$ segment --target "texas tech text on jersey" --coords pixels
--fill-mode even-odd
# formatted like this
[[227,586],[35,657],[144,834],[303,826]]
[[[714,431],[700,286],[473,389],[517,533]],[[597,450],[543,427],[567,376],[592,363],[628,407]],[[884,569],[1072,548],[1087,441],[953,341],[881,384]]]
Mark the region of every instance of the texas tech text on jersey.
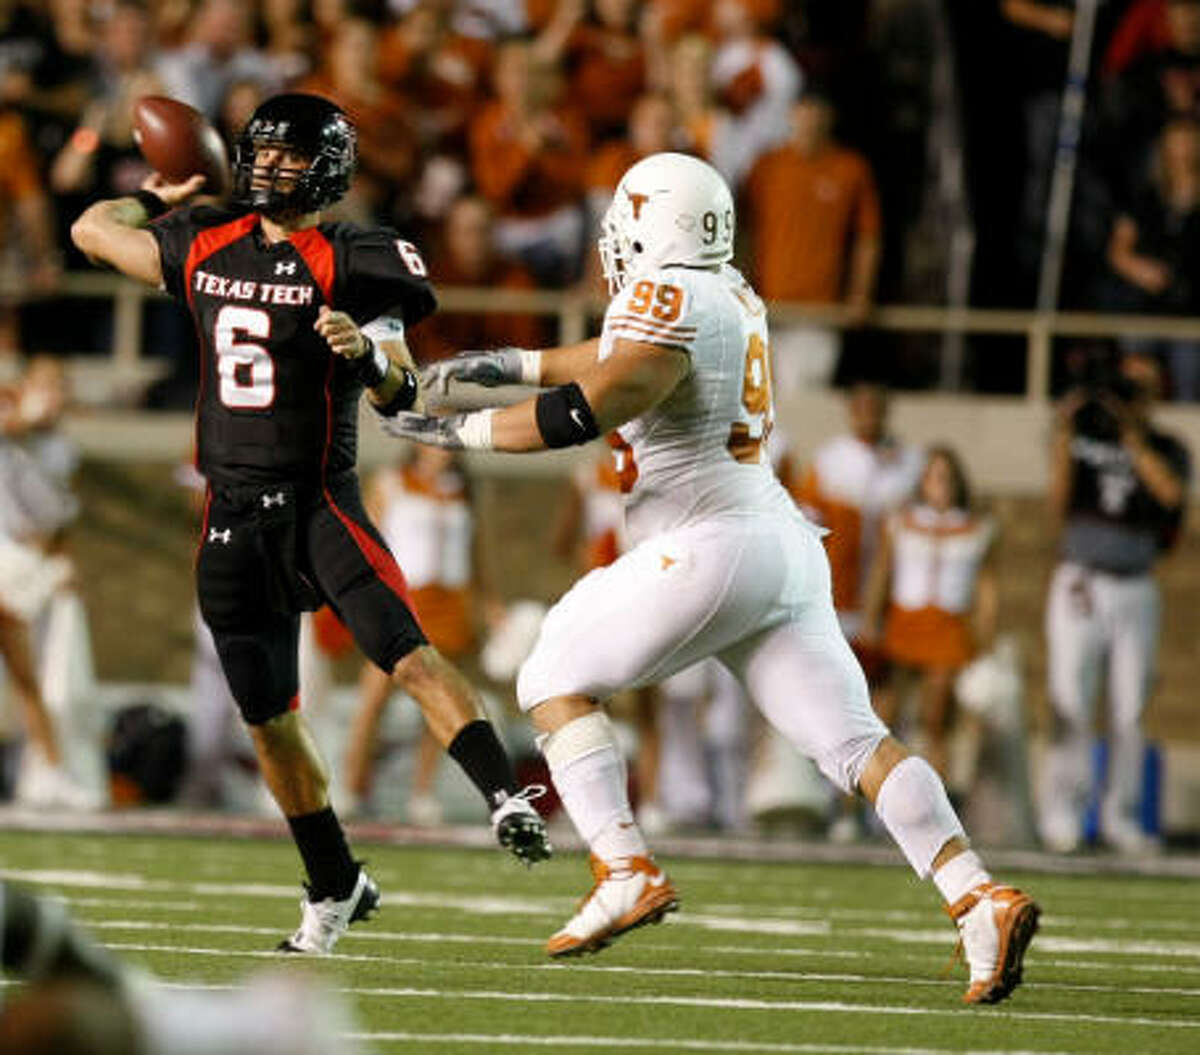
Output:
[[197,465],[214,484],[262,484],[278,481],[317,482],[353,468],[357,457],[357,404],[363,388],[348,360],[333,354],[314,326],[321,305],[346,312],[360,325],[386,313],[398,314],[410,326],[430,314],[437,305],[417,249],[386,229],[362,229],[344,223],[323,223],[271,244],[264,236],[258,214],[199,206],[176,209],[149,226],[158,241],[165,290],[191,309],[202,359],[197,407]]

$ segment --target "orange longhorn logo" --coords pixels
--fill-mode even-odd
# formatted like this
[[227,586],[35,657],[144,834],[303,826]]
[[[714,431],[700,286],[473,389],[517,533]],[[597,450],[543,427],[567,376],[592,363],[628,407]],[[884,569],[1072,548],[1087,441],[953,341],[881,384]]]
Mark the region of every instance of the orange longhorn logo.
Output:
[[639,193],[631,192],[627,190],[626,193],[631,203],[633,213],[633,217],[635,221],[640,219],[640,212],[641,208],[649,199],[648,195]]

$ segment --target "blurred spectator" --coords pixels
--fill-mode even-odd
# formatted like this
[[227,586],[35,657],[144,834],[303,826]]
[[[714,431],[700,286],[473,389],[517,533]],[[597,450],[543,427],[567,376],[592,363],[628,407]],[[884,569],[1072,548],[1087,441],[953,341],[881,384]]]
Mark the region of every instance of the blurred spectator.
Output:
[[682,36],[670,49],[669,72],[665,89],[669,94],[678,120],[688,143],[698,154],[711,161],[715,153],[719,152],[730,125],[730,115],[718,106],[715,100],[711,74],[713,50],[710,41],[698,32]]
[[428,6],[441,13],[448,12],[448,25],[455,34],[483,41],[498,41],[526,33],[532,28],[542,25],[550,18],[557,0],[489,0],[470,2],[455,0],[387,0],[387,9],[391,14],[403,17],[418,6]]
[[[874,295],[881,250],[881,223],[877,193],[870,166],[861,155],[837,144],[831,137],[834,109],[828,100],[812,91],[793,106],[790,141],[759,159],[746,180],[743,216],[750,226],[753,283],[763,298],[845,304],[856,321],[866,317]],[[813,376],[814,365],[803,361],[817,350],[812,327],[776,327],[773,332],[773,356],[779,389],[783,392],[796,389],[805,375]],[[831,342],[822,351],[828,367],[832,367]]]
[[1024,180],[1020,201],[1020,229],[1016,233],[1018,258],[1021,263],[1027,288],[1033,289],[1039,272],[1060,108],[1066,73],[1067,55],[1074,23],[1074,0],[1002,0],[1001,11],[1014,28],[1006,39],[1012,51],[1011,67],[1017,104],[1021,109],[1024,138]]
[[[491,592],[479,548],[482,536],[475,528],[469,482],[454,451],[414,445],[400,461],[378,471],[369,482],[364,499],[367,510],[404,570],[413,609],[431,643],[450,660],[460,660],[476,648],[476,612],[485,612],[493,624],[501,622],[503,609]],[[359,678],[359,702],[346,750],[346,786],[361,804],[368,800],[378,749],[379,725],[393,692],[392,680],[373,663],[365,663]],[[408,809],[410,823],[429,825],[441,822],[443,812],[433,790],[443,751],[433,733],[423,724]]]
[[674,111],[670,102],[665,96],[649,94],[640,97],[631,109],[628,137],[604,143],[596,150],[588,165],[585,178],[588,194],[590,215],[597,220],[606,211],[621,177],[636,162],[652,154],[677,149],[680,145]]
[[[46,551],[55,563],[66,562],[71,572],[62,586],[54,591],[31,626],[41,694],[59,732],[63,766],[74,782],[94,793],[97,806],[108,782],[102,742],[105,730],[95,707],[95,677],[90,627],[84,602],[77,588],[67,525],[46,541]],[[70,401],[69,379],[62,360],[45,354],[30,358],[17,390],[17,416],[21,422],[18,441],[37,465],[47,483],[57,489],[67,507],[74,505],[73,480],[80,463],[80,449],[62,426]]]
[[[33,141],[40,153],[52,153],[60,147],[87,101],[93,68],[92,48],[94,43],[89,0],[49,0],[43,5],[19,5],[0,37],[12,45],[0,50],[6,62],[0,59],[0,102],[19,107],[30,122]],[[0,14],[0,26],[6,17]]]
[[565,66],[570,98],[588,118],[592,140],[600,141],[621,135],[625,130],[631,109],[647,83],[646,59],[636,23],[639,5],[633,0],[594,0],[590,18],[585,0],[566,0],[560,2],[553,18],[539,36],[533,48],[539,61]]
[[38,171],[38,164],[22,118],[15,110],[4,108],[0,110],[0,241],[5,247],[0,253],[0,297],[0,360],[12,361],[20,349],[16,312],[8,298],[7,290],[42,292],[51,290],[57,285],[61,264],[54,233],[53,214]]
[[272,89],[278,88],[278,76],[263,54],[251,46],[251,9],[233,0],[202,0],[189,25],[186,45],[164,52],[159,63],[159,71],[169,95],[193,105],[212,120],[216,120],[231,83],[247,79],[260,79]]
[[387,90],[378,76],[378,29],[366,18],[354,17],[342,20],[330,42],[323,68],[300,85],[301,90],[323,94],[346,109],[358,131],[358,169],[351,193],[340,211],[351,214],[362,223],[374,219],[397,223],[409,207],[416,166],[416,145],[409,111],[403,99]]
[[[1114,222],[1107,253],[1108,262],[1116,278],[1106,306],[1128,312],[1190,316],[1200,314],[1200,125],[1190,118],[1171,121],[1156,144],[1152,178]],[[1122,339],[1124,349],[1162,355],[1167,365],[1170,396],[1177,400],[1200,400],[1200,340]]]
[[85,198],[113,198],[135,193],[150,172],[133,139],[133,107],[139,96],[163,93],[163,82],[153,68],[152,36],[149,12],[140,0],[121,0],[113,6],[99,31],[97,51],[98,65],[95,90],[77,128],[54,160],[50,173],[50,184],[56,195],[74,197],[63,210],[65,215],[76,215],[85,206]]
[[[494,246],[492,209],[485,200],[467,195],[458,200],[450,210],[441,234],[439,247],[430,264],[431,277],[439,284],[518,290],[536,289],[534,279],[521,264],[498,254]],[[443,309],[421,323],[408,334],[408,342],[417,361],[423,364],[468,350],[509,346],[538,349],[550,343],[546,325],[534,314],[519,312],[508,314],[497,311],[458,313]]]
[[471,168],[478,190],[497,209],[496,238],[501,251],[521,258],[542,285],[561,286],[575,279],[581,261],[584,221],[582,211],[583,177],[588,145],[587,121],[574,106],[558,102],[561,86],[558,73],[536,60],[527,42],[507,42],[499,51],[495,72],[496,100],[486,105],[473,120],[470,131]]
[[414,5],[399,22],[384,31],[380,39],[379,75],[389,89],[403,95],[413,109],[413,118],[423,151],[462,155],[466,148],[467,129],[471,117],[486,98],[493,49],[487,41],[457,33],[453,27],[453,4],[426,1]]
[[[993,519],[973,513],[969,484],[959,456],[947,446],[930,448],[913,504],[886,519],[872,569],[864,609],[862,638],[879,646],[891,666],[889,681],[875,692],[875,707],[888,727],[895,728],[906,698],[915,686],[919,693],[919,725],[923,740],[923,754],[945,779],[949,774],[949,736],[955,716],[954,678],[977,653],[990,650],[996,627],[997,585],[991,558],[995,534]],[[949,787],[950,794],[964,797],[970,788]]]
[[1110,86],[1103,101],[1103,138],[1101,146],[1109,172],[1109,180],[1119,198],[1137,186],[1143,176],[1152,145],[1168,121],[1176,116],[1200,119],[1200,0],[1169,0],[1167,7],[1167,47],[1161,51],[1149,53],[1133,64]]
[[731,115],[729,132],[713,145],[711,161],[734,187],[738,186],[760,156],[787,138],[789,133],[789,112],[803,85],[803,76],[796,62],[782,44],[767,33],[763,13],[770,13],[770,7],[748,0],[716,0],[713,11],[713,23],[717,40],[711,74],[717,98]]
[[1120,19],[1108,41],[1100,71],[1104,78],[1111,79],[1123,73],[1128,67],[1148,53],[1163,51],[1169,44],[1169,31],[1167,23],[1167,0],[1133,0],[1122,14]]
[[[851,390],[846,404],[851,431],[820,446],[800,481],[784,481],[799,506],[809,518],[831,530],[825,540],[832,571],[834,601],[844,633],[853,644],[858,639],[867,578],[874,559],[880,528],[885,518],[908,501],[920,477],[924,459],[923,452],[896,439],[887,428],[889,405],[887,391],[878,386],[861,384]],[[873,648],[861,656],[869,676],[880,666]]]
[[[677,149],[681,146],[682,130],[677,126],[671,102],[664,96],[650,94],[642,96],[635,104],[630,116],[628,137],[602,144],[590,160],[585,174],[590,238],[594,239],[599,232],[601,221],[612,200],[613,193],[626,171],[640,159],[656,153]],[[585,263],[588,284],[602,294],[605,290],[598,253],[588,253]]]
[[51,479],[19,440],[40,424],[45,408],[19,388],[0,393],[0,654],[24,720],[27,744],[22,756],[17,797],[31,806],[86,808],[96,806],[96,798],[74,782],[63,767],[62,738],[47,707],[36,672],[31,627],[56,592],[68,582],[73,572],[69,561],[53,552],[53,540],[77,513],[78,503]]
[[315,35],[309,13],[307,0],[262,0],[261,17],[263,36],[262,51],[276,83],[282,86],[294,84],[312,70]]
[[1161,378],[1155,359],[1136,354],[1123,357],[1119,373],[1092,377],[1088,387],[1070,392],[1059,406],[1051,458],[1050,507],[1062,527],[1059,562],[1049,589],[1046,614],[1049,694],[1054,723],[1043,769],[1039,824],[1045,846],[1066,853],[1080,846],[1084,811],[1091,791],[1093,725],[1097,694],[1103,680],[1108,698],[1108,764],[1100,811],[1100,837],[1123,853],[1151,851],[1158,843],[1140,822],[1144,744],[1141,719],[1153,685],[1160,628],[1160,595],[1154,575],[1154,563],[1178,538],[1190,476],[1190,453],[1177,439],[1155,427],[1150,415]]
[[254,111],[265,98],[265,93],[260,82],[254,79],[232,82],[222,103],[221,110],[216,126],[224,141],[231,157],[237,137],[245,127]]

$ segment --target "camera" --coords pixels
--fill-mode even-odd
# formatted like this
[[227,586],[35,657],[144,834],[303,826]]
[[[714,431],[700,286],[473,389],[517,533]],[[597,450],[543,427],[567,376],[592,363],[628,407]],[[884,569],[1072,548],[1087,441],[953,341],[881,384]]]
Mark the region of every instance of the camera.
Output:
[[1090,359],[1083,371],[1076,389],[1086,395],[1086,399],[1076,412],[1072,420],[1073,429],[1076,434],[1092,439],[1104,441],[1117,441],[1120,436],[1120,422],[1105,403],[1132,404],[1144,396],[1144,389],[1137,382],[1123,374],[1113,361]]

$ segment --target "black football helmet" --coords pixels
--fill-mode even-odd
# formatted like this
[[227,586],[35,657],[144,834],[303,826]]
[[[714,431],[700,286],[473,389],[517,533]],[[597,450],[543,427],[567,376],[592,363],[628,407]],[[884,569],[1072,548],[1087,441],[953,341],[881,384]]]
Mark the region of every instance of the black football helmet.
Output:
[[[235,143],[233,165],[233,201],[268,215],[296,215],[320,210],[337,202],[349,188],[357,161],[357,136],[354,126],[340,107],[320,96],[301,93],[284,93],[264,101],[255,111]],[[257,149],[266,146],[286,147],[310,160],[308,165],[288,191],[277,189],[273,178],[270,186],[253,187],[255,154]]]

